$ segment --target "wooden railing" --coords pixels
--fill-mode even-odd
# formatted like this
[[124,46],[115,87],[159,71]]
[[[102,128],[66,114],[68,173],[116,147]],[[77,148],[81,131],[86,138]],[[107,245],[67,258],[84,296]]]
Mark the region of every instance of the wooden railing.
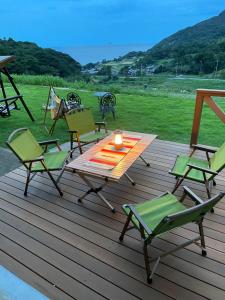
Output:
[[197,89],[196,92],[196,99],[194,117],[192,131],[190,145],[196,144],[198,143],[198,139],[200,126],[202,111],[203,106],[204,102],[212,109],[220,120],[225,124],[225,114],[212,98],[213,97],[225,97],[225,90],[221,90],[201,89]]

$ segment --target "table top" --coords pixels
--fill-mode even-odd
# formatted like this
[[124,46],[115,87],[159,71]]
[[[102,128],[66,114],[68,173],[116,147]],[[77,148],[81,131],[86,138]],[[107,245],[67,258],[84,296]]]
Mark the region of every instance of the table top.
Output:
[[95,95],[94,96],[102,98],[100,97],[102,97],[106,94],[109,94],[109,92],[97,92],[93,94]]
[[109,180],[118,181],[124,174],[134,162],[144,151],[157,137],[157,135],[140,133],[138,132],[123,131],[124,134],[134,137],[138,137],[141,139],[135,145],[119,162],[114,168],[109,170],[98,167],[95,167],[91,165],[87,165],[87,162],[107,144],[113,139],[113,133],[102,140],[77,158],[70,162],[67,167],[81,173],[92,176],[97,177],[105,177],[109,179]]

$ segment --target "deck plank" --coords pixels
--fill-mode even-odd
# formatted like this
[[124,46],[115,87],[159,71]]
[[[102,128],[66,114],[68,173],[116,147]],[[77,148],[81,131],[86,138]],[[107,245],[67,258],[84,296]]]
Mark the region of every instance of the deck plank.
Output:
[[[133,299],[224,299],[225,291],[225,198],[218,204],[214,214],[209,214],[205,219],[205,232],[208,255],[205,259],[199,255],[199,250],[195,245],[191,245],[163,259],[156,272],[153,284],[149,286],[146,282],[141,242],[137,232],[128,232],[122,245],[118,240],[119,235],[125,221],[125,217],[120,206],[125,203],[137,203],[154,198],[167,190],[172,190],[175,178],[167,173],[173,165],[178,153],[190,153],[189,146],[168,141],[156,140],[145,152],[143,156],[151,163],[151,167],[147,169],[141,161],[137,160],[128,172],[135,180],[137,184],[134,188],[124,177],[118,184],[110,184],[103,192],[117,210],[115,215],[94,195],[89,195],[82,204],[77,204],[77,198],[88,189],[77,175],[65,172],[60,183],[64,194],[62,198],[58,196],[57,192],[46,174],[35,177],[30,184],[27,198],[23,194],[26,171],[21,167],[0,178],[0,263],[47,296],[52,299]],[[150,251],[153,256],[166,249],[170,249],[196,235],[197,229],[192,223],[161,236],[153,244]],[[199,196],[206,197],[204,186],[186,181],[185,183],[192,188]],[[214,194],[223,189],[225,183],[224,172],[218,176],[217,185],[213,190]],[[179,197],[182,193],[182,187],[175,193]],[[92,181],[98,183],[98,178]],[[185,202],[190,205],[188,198]]]

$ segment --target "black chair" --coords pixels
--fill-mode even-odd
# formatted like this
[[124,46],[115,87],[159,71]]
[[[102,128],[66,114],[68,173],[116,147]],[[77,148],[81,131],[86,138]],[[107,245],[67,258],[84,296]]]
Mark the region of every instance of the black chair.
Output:
[[100,111],[102,114],[102,119],[105,119],[105,114],[111,112],[112,112],[113,117],[115,121],[115,114],[116,98],[114,94],[110,93],[106,93],[101,97],[100,102]]
[[67,99],[66,103],[68,108],[68,110],[76,109],[80,109],[81,107],[81,99],[79,95],[77,93],[73,92],[69,92],[67,95]]

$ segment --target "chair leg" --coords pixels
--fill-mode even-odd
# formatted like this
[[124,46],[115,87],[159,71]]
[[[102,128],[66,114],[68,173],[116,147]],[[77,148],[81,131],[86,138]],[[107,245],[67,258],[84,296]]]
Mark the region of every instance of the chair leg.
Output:
[[182,176],[179,180],[179,176],[178,178],[176,175],[177,181],[175,184],[174,188],[172,192],[172,194],[176,191],[183,181],[187,176],[190,171],[191,171],[191,167],[189,167],[189,168],[183,176],[183,178]]
[[179,201],[182,203],[185,199],[187,195],[184,191]]
[[146,271],[147,277],[147,281],[149,284],[152,283],[152,279],[151,275],[152,275],[150,267],[150,263],[149,259],[147,245],[148,247],[148,240],[146,239],[143,226],[142,226],[140,222],[139,225],[141,236],[144,241],[143,250],[144,254],[144,258]]
[[145,241],[144,244],[143,248],[144,256],[145,265],[147,276],[147,281],[149,284],[152,283],[151,272],[150,266],[150,262],[149,260],[147,247],[148,245],[147,241]]
[[84,154],[83,153],[82,147],[80,141],[76,142],[78,143],[78,149],[79,147],[80,154]]
[[73,154],[73,139],[71,135],[70,144],[70,152],[71,150],[70,154],[70,158],[72,158]]
[[172,191],[172,194],[175,193],[175,192],[181,184],[183,182],[184,178],[183,176],[180,180],[179,177],[176,182]]
[[63,194],[57,183],[50,172],[47,170],[47,172],[50,178],[58,191],[61,197],[62,195],[63,197]]
[[125,234],[129,225],[130,221],[131,221],[132,213],[133,212],[130,212],[127,218],[126,222],[119,238],[119,239],[122,243]]
[[216,182],[213,178],[213,186],[216,186]]
[[208,181],[205,181],[205,185],[207,193],[207,195],[210,200],[211,196],[211,195],[209,183]]
[[[207,193],[208,198],[210,199],[211,197],[211,190],[210,183],[212,183],[208,181],[206,177],[206,174],[203,172],[204,181]],[[214,213],[214,208],[212,208],[211,211],[211,213]]]
[[65,164],[57,178],[56,183],[58,184],[65,170],[66,164]]
[[27,177],[25,186],[24,195],[27,196],[27,192],[30,179],[30,175],[31,173],[28,169],[27,173]]
[[202,256],[206,256],[207,254],[205,243],[204,234],[203,228],[202,221],[198,224],[199,228],[199,231],[201,239],[202,255]]

